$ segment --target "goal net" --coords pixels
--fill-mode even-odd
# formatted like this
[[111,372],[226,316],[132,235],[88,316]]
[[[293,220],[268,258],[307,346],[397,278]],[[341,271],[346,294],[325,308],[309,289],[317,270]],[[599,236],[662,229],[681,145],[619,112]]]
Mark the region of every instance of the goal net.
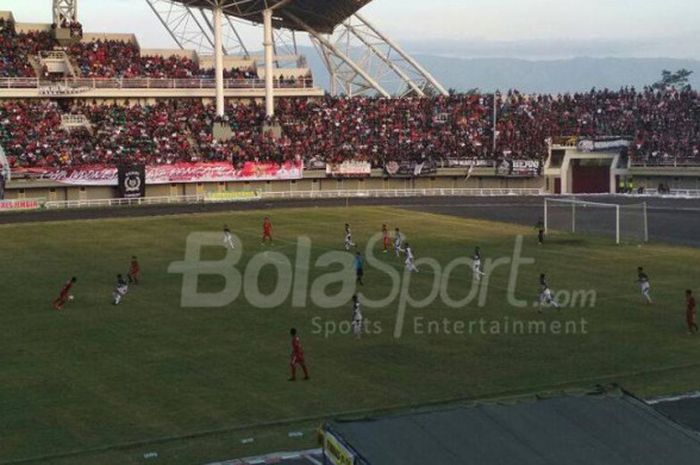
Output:
[[570,199],[557,199],[545,198],[544,216],[545,230],[566,232],[575,234],[603,236],[613,238],[618,245],[622,242],[646,242],[648,238],[647,203],[633,204],[613,204]]

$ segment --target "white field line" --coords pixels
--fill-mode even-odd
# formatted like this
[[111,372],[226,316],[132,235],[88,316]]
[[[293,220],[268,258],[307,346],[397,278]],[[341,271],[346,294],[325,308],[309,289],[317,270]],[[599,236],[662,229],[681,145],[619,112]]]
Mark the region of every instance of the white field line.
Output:
[[676,395],[662,397],[658,397],[646,400],[647,404],[654,405],[662,403],[671,403],[680,401],[700,398],[700,391],[694,391],[688,393]]

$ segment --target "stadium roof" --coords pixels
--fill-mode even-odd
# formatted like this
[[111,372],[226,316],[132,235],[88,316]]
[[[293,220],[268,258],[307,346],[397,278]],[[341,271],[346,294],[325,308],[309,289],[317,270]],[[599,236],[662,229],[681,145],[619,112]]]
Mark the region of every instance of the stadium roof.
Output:
[[318,32],[325,33],[332,33],[334,28],[367,4],[373,0],[173,0],[190,7],[203,8],[211,8],[216,4],[222,5],[225,14],[254,22],[262,22],[262,11],[267,8],[274,8],[274,27],[298,30],[305,30],[292,17],[296,17]]
[[361,459],[359,463],[374,465],[423,465],[427,463],[446,465],[485,464],[514,465],[553,464],[562,465],[587,465],[594,464],[617,465],[697,465],[700,455],[700,435],[683,428],[633,396],[617,392],[612,394],[570,396],[504,405],[488,405],[359,421],[342,422],[338,421],[327,424],[325,428]]

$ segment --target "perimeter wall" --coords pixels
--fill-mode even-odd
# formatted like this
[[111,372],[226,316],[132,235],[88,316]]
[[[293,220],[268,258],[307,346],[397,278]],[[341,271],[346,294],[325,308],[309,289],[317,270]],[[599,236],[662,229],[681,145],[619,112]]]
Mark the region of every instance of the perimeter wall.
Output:
[[[200,183],[177,183],[161,185],[146,185],[146,197],[161,197],[203,194],[209,192],[257,191],[268,192],[309,191],[354,190],[457,188],[543,188],[543,178],[505,178],[493,176],[473,176],[465,180],[464,170],[454,170],[454,173],[439,173],[433,176],[414,178],[389,178],[379,174],[366,178],[352,178],[338,179],[326,177],[325,172],[307,171],[303,179],[294,181],[230,182]],[[117,188],[108,186],[69,186],[42,180],[14,180],[6,186],[5,199],[44,199],[52,201],[102,199],[118,198]]]

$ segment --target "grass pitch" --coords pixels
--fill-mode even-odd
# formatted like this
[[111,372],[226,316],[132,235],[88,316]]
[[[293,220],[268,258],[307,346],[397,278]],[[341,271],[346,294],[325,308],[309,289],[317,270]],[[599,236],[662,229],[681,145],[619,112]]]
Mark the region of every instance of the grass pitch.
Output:
[[[0,344],[0,463],[105,464],[163,463],[192,465],[285,448],[315,447],[313,428],[325,417],[346,413],[577,387],[617,382],[644,396],[696,389],[700,366],[697,358],[699,339],[685,334],[683,290],[698,288],[699,250],[661,245],[617,246],[604,239],[552,236],[544,247],[537,246],[532,228],[378,207],[285,210],[0,226],[0,275],[2,336]],[[317,329],[336,326],[351,319],[351,305],[341,300],[332,308],[318,308],[311,299],[304,308],[294,308],[291,297],[275,308],[257,309],[241,298],[222,308],[181,308],[182,275],[167,273],[170,263],[183,259],[187,235],[196,231],[220,232],[226,222],[243,242],[244,254],[237,267],[241,270],[257,253],[275,251],[295,259],[299,235],[312,239],[310,282],[340,267],[316,268],[313,262],[329,250],[343,250],[343,224],[351,222],[354,238],[363,253],[366,240],[385,223],[406,233],[417,257],[432,257],[444,267],[457,256],[469,257],[478,244],[485,258],[512,257],[516,235],[524,235],[523,256],[535,258],[535,265],[522,266],[514,295],[529,302],[527,308],[513,308],[505,299],[511,269],[505,265],[492,272],[486,304],[451,309],[439,299],[422,309],[407,307],[401,338],[394,337],[398,300],[378,309],[364,308],[364,316],[382,329],[357,340],[349,334],[325,334]],[[468,333],[470,321],[508,321],[579,322],[586,319],[586,334],[501,334],[478,330],[469,334],[448,334],[441,321],[463,322]],[[539,312],[530,304],[537,298],[539,272],[547,272],[552,289],[596,290],[596,305]],[[288,383],[289,327],[300,329],[312,381]],[[115,274],[127,272],[130,255],[140,256],[143,283],[132,287],[122,306],[110,305]],[[389,275],[367,266],[363,293],[369,298],[385,297],[393,284]],[[74,274],[78,277],[74,300],[60,313],[50,307],[63,282]],[[451,298],[467,296],[472,276],[465,266],[455,268],[449,281]],[[410,291],[417,298],[429,295],[436,275],[422,266],[422,272],[411,276]],[[644,305],[635,282],[638,265],[644,265],[652,281],[653,306]],[[265,214],[272,219],[276,241],[273,246],[260,246],[261,224]],[[258,284],[262,293],[271,291],[279,279],[271,266],[263,267]],[[201,289],[215,291],[224,285],[222,277],[202,277]],[[379,253],[377,258],[403,275],[403,260]],[[223,258],[223,248],[204,249],[206,259]],[[289,431],[304,431],[303,438],[289,438]],[[338,283],[327,288],[329,293],[341,290]],[[157,451],[157,460],[143,457]],[[427,321],[436,322],[428,335]]]

